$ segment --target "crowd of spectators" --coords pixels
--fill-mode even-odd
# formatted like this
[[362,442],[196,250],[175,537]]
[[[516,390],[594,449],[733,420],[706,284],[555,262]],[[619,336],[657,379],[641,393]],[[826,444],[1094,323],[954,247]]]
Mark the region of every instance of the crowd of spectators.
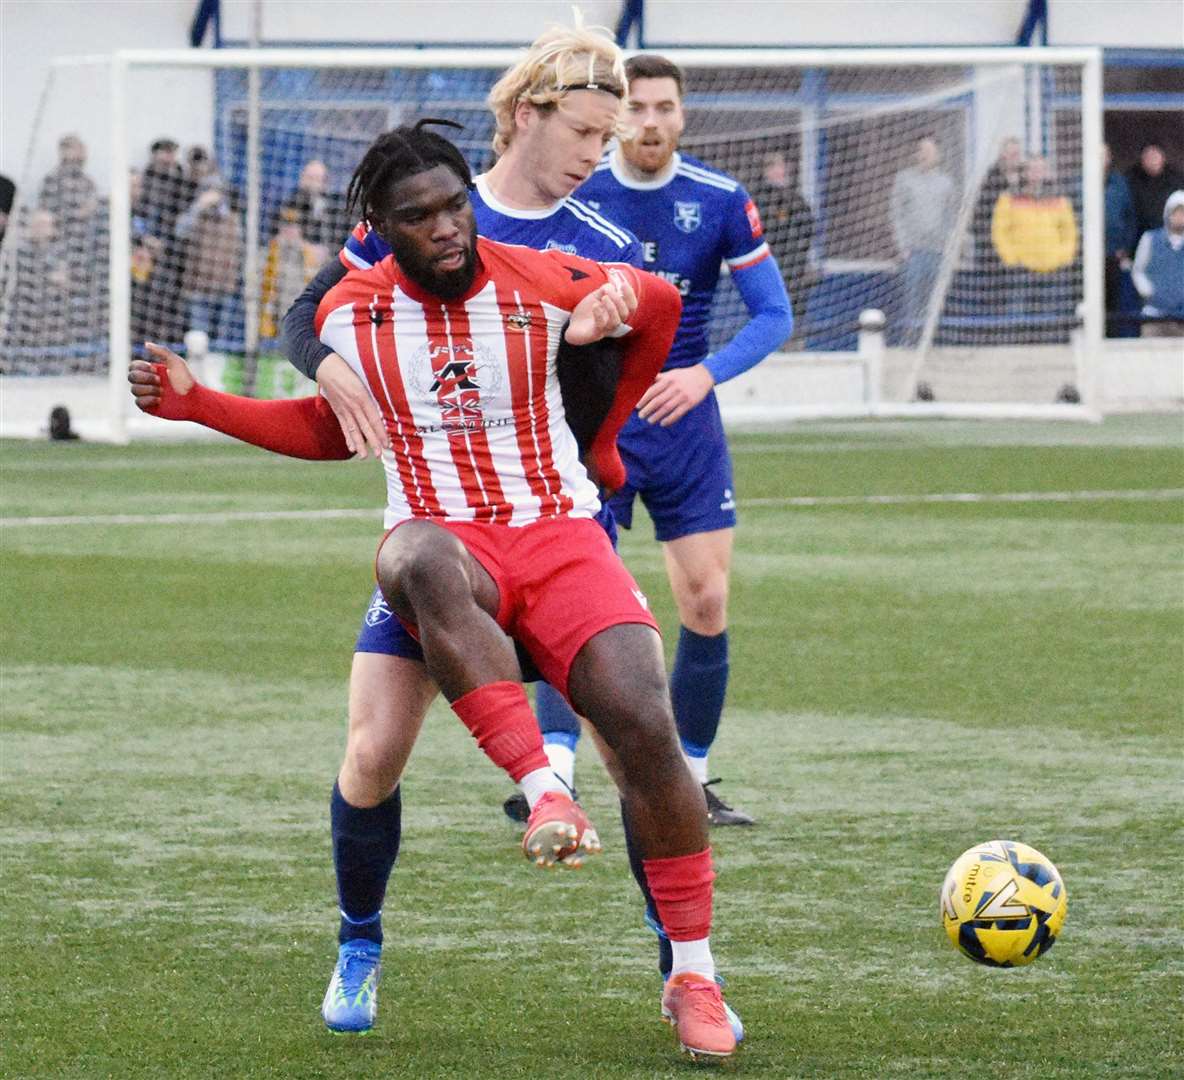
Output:
[[[87,354],[99,351],[93,328],[104,324],[107,289],[108,216],[106,203],[86,169],[87,149],[78,135],[68,134],[58,140],[58,163],[43,179],[34,202],[23,209],[9,266],[11,275],[5,294],[4,370],[10,370],[9,359],[31,351],[54,361],[57,370],[67,371],[88,365]],[[6,183],[4,222],[7,226],[15,188]],[[89,347],[71,349],[79,341],[90,342]]]
[[1184,174],[1170,165],[1161,145],[1153,141],[1143,145],[1138,158],[1125,172],[1115,169],[1109,147],[1105,147],[1105,245],[1107,333],[1112,336],[1129,336],[1137,326],[1142,336],[1184,336]]
[[[180,343],[188,330],[203,330],[214,341],[243,340],[241,267],[246,236],[242,202],[207,148],[195,144],[182,155],[177,141],[166,137],[152,142],[144,166],[131,170],[131,339]],[[9,264],[5,343],[8,352],[61,360],[59,371],[84,366],[105,349],[108,272],[108,203],[87,171],[87,148],[78,135],[60,138],[57,165],[42,179],[35,202],[24,207]],[[980,186],[968,221],[973,246],[959,266],[972,272],[993,340],[1035,340],[1033,326],[1066,324],[1080,291],[1079,176],[1060,187],[1042,156],[1025,156],[1019,139],[1007,138]],[[1124,171],[1105,149],[1105,294],[1109,333],[1184,334],[1184,177],[1152,141]],[[305,161],[294,188],[269,203],[261,264],[259,336],[265,344],[277,338],[283,313],[353,225],[342,195],[332,191],[327,165],[316,158]],[[928,134],[914,144],[910,165],[895,175],[891,196],[892,225],[899,258],[899,341],[915,344],[924,325],[947,243],[956,228],[958,185],[943,167],[941,144]],[[796,310],[797,328],[788,348],[801,347],[807,297],[817,275],[808,258],[815,231],[814,215],[800,188],[793,156],[774,149],[762,156],[760,172],[749,186]],[[13,183],[0,176],[0,243],[13,205]]]
[[[245,235],[243,199],[227,181],[208,148],[194,144],[182,155],[177,141],[163,136],[149,145],[146,163],[129,174],[131,339],[135,343],[150,340],[178,344],[189,330],[204,330],[212,341],[241,343],[243,338],[242,275]],[[87,149],[80,137],[70,133],[58,142],[58,163],[42,180],[35,201],[23,207],[10,261],[11,277],[6,287],[4,347],[7,370],[18,370],[25,361],[43,373],[90,369],[106,351],[108,296],[109,204],[86,169]],[[342,244],[350,227],[344,197],[328,190],[329,174],[323,162],[315,159],[305,162],[298,182],[267,220],[261,278],[259,336],[265,343],[277,336],[281,315],[328,255]],[[0,242],[13,204],[14,185],[0,176]]]

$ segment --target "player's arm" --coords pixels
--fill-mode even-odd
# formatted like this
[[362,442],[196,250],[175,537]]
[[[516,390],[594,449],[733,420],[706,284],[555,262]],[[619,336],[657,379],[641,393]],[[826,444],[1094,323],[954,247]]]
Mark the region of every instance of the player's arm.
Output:
[[[575,437],[580,454],[587,464],[586,453],[596,433],[604,422],[616,391],[621,369],[622,341],[611,335],[589,345],[571,346],[564,337],[556,356],[556,369],[567,424]],[[619,262],[638,268],[642,267],[643,253],[639,242],[633,239],[621,251]]]
[[149,414],[172,420],[189,420],[276,453],[309,460],[345,460],[352,456],[336,417],[326,401],[319,395],[287,400],[259,400],[213,391],[197,382],[185,362],[173,352],[158,345],[148,344],[147,349],[159,362],[133,361],[129,369],[128,378],[137,407]]
[[389,438],[376,406],[361,381],[345,361],[328,346],[321,342],[316,329],[315,318],[321,300],[345,275],[351,267],[364,268],[369,253],[365,247],[366,233],[364,226],[359,225],[338,257],[328,262],[321,268],[284,316],[281,341],[284,352],[293,365],[308,377],[314,379],[338,419],[350,447],[362,459],[370,449],[377,457],[389,444]]
[[626,480],[626,471],[618,453],[616,439],[622,427],[664,364],[676,333],[681,313],[681,299],[676,288],[657,276],[629,267],[621,267],[617,272],[628,282],[636,296],[636,309],[628,320],[628,333],[622,338],[621,371],[607,414],[594,435],[585,457],[593,474],[601,485],[611,491],[620,487]]
[[705,398],[715,385],[735,377],[758,363],[790,337],[793,325],[792,307],[779,270],[774,260],[766,255],[758,262],[734,271],[732,277],[750,315],[749,320],[726,345],[701,363],[662,372],[640,402],[639,413],[642,419],[665,426],[675,423]]

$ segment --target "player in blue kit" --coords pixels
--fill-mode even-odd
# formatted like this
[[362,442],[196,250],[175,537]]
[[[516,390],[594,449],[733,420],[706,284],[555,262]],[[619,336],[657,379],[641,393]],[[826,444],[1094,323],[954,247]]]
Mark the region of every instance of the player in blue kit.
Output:
[[[763,236],[758,210],[739,182],[677,150],[684,123],[682,70],[661,56],[640,54],[628,60],[627,137],[601,161],[592,177],[577,190],[579,198],[636,234],[644,249],[644,267],[674,283],[683,297],[682,318],[667,363],[618,438],[629,481],[609,502],[620,525],[631,526],[634,497],[640,496],[653,521],[682,625],[670,685],[677,725],[687,761],[706,793],[710,817],[716,825],[750,825],[753,819],[722,802],[710,789],[707,755],[718,731],[728,680],[727,596],[736,514],[731,462],[713,387],[751,368],[791,336],[792,316],[789,297]],[[722,263],[726,263],[751,317],[738,333],[715,353],[709,353],[709,317]]]
[[[602,260],[638,264],[641,250],[632,236],[569,195],[591,173],[617,127],[624,88],[622,56],[610,40],[586,31],[559,31],[543,35],[494,88],[489,99],[497,122],[498,163],[477,181],[473,201],[478,232],[491,238],[541,248],[560,248]],[[341,915],[338,962],[321,1010],[327,1025],[337,1031],[366,1031],[374,1024],[382,939],[381,905],[399,847],[401,814],[399,779],[436,688],[427,674],[420,650],[376,591],[367,607],[351,670],[349,724],[346,753],[331,800],[331,826]],[[379,236],[361,225],[348,240],[340,261],[324,268],[285,319],[284,331],[290,357],[298,368],[316,379],[340,423],[350,450],[360,456],[385,450],[385,430],[366,391],[345,362],[317,341],[312,319],[321,296],[352,267],[365,267],[382,259],[390,251]],[[642,872],[638,877],[648,904],[652,904]],[[728,1010],[738,1038],[744,1031]]]

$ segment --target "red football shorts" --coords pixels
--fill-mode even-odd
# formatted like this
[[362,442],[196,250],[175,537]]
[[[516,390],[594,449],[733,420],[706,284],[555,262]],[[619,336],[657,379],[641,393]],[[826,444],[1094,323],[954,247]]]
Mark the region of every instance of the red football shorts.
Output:
[[[603,528],[591,519],[555,517],[518,528],[500,524],[447,521],[432,522],[455,535],[492,578],[499,591],[498,625],[527,650],[545,680],[566,696],[569,670],[580,649],[599,632],[619,624],[641,624],[659,630],[645,597],[611,545]],[[418,638],[415,627],[407,627]]]

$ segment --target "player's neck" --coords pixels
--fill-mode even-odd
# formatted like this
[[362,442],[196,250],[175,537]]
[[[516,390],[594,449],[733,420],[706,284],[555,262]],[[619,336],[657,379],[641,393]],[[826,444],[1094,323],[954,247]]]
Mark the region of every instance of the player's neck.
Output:
[[528,173],[515,167],[515,160],[510,150],[484,175],[485,184],[497,201],[512,209],[530,211],[552,209],[558,201],[539,190]]
[[628,186],[643,189],[657,188],[665,185],[673,176],[680,162],[680,157],[676,151],[667,163],[656,171],[650,172],[639,168],[629,162],[618,146],[614,151],[610,160],[611,168],[615,176]]

